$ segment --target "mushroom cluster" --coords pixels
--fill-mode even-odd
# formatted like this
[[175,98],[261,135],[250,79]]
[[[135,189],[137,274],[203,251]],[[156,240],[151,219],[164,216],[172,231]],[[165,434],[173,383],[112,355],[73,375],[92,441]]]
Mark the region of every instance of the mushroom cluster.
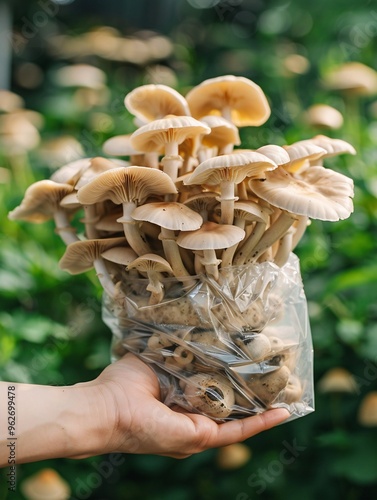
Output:
[[[131,350],[171,375],[168,388],[163,376],[167,404],[174,403],[221,420],[264,411],[272,405],[286,406],[294,413],[307,412],[311,404],[310,343],[305,316],[305,304],[297,261],[292,253],[311,220],[336,221],[352,214],[353,181],[346,176],[323,166],[324,158],[344,153],[355,154],[354,148],[343,140],[320,136],[283,146],[267,144],[255,150],[233,149],[240,144],[239,127],[260,126],[271,115],[268,100],[258,85],[243,77],[225,76],[204,81],[184,96],[164,85],[143,85],[126,95],[125,106],[135,118],[136,130],[131,134],[111,138],[102,146],[105,154],[112,157],[83,158],[63,166],[47,180],[38,181],[28,188],[20,205],[9,214],[9,218],[38,222],[54,219],[57,232],[67,245],[59,266],[74,275],[94,268],[104,290],[104,320],[114,328],[114,359]],[[77,212],[83,215],[77,228]]]

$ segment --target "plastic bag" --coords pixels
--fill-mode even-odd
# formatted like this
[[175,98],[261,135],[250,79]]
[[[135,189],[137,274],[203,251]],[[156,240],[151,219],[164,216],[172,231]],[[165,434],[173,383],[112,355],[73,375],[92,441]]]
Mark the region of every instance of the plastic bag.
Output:
[[165,296],[160,304],[149,306],[148,280],[128,277],[120,285],[127,299],[115,301],[105,294],[103,298],[103,319],[113,332],[112,362],[129,351],[136,354],[155,369],[160,381],[162,401],[169,406],[178,405],[189,411],[201,413],[217,421],[224,421],[261,413],[271,408],[286,407],[291,414],[290,419],[306,415],[314,410],[313,369],[313,350],[306,302],[297,257],[292,253],[288,262],[281,268],[270,262],[221,269],[218,282],[205,275],[196,276],[196,285],[188,289],[185,283],[172,278],[164,279]]

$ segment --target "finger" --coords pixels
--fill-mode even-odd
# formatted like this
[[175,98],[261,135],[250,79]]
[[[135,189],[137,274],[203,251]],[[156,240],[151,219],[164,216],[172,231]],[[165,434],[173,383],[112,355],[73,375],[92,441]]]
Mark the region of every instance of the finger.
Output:
[[195,415],[190,415],[196,426],[197,437],[199,438],[199,446],[202,450],[217,447],[224,446],[242,441],[259,433],[269,429],[285,421],[290,415],[286,409],[281,408],[270,410],[262,414],[242,419],[219,424],[213,427],[208,425],[208,422],[203,422],[203,417]]

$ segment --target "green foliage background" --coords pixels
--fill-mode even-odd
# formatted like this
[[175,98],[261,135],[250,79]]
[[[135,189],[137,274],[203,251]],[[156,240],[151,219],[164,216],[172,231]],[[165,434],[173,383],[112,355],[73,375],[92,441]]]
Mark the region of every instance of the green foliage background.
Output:
[[[241,130],[244,147],[257,147],[267,143],[285,144],[323,132],[305,125],[301,112],[316,102],[332,104],[344,113],[344,128],[330,134],[350,141],[357,149],[358,156],[336,158],[327,165],[354,178],[356,186],[355,212],[349,220],[333,224],[313,222],[298,249],[310,312],[315,354],[315,381],[334,366],[344,367],[357,377],[359,392],[353,395],[317,394],[315,413],[248,440],[253,457],[244,467],[231,471],[222,471],[217,462],[217,450],[211,450],[183,461],[151,456],[105,456],[79,461],[59,460],[23,465],[18,468],[18,482],[45,467],[55,468],[71,485],[73,498],[153,500],[225,499],[244,500],[261,497],[268,500],[329,499],[361,500],[377,497],[377,428],[362,428],[356,418],[364,394],[377,389],[377,262],[376,258],[377,214],[377,115],[372,96],[350,103],[339,93],[326,91],[322,79],[328,70],[346,61],[356,60],[376,68],[377,8],[369,1],[333,0],[307,4],[304,0],[223,0],[206,9],[194,8],[211,2],[195,0],[171,2],[157,1],[91,3],[79,0],[60,8],[58,14],[30,40],[21,53],[14,54],[14,69],[26,60],[38,64],[45,74],[44,82],[36,89],[27,89],[15,81],[14,90],[24,96],[27,106],[43,113],[46,121],[41,136],[47,138],[68,132],[82,141],[89,155],[99,154],[102,142],[108,137],[133,130],[132,122],[121,104],[126,92],[145,81],[149,67],[116,63],[97,58],[87,60],[106,70],[111,94],[110,106],[81,114],[73,107],[70,92],[53,86],[50,73],[63,62],[54,60],[46,50],[49,28],[62,33],[77,34],[104,22],[120,29],[126,34],[144,28],[165,32],[174,42],[174,53],[162,63],[175,70],[181,92],[206,78],[232,73],[248,77],[256,81],[269,97],[273,111],[270,120],[262,128]],[[100,290],[94,274],[71,277],[58,269],[57,262],[65,249],[50,223],[35,225],[7,221],[7,212],[19,204],[28,183],[51,175],[48,165],[34,151],[22,161],[22,175],[12,176],[11,183],[0,185],[0,377],[4,380],[42,384],[72,384],[94,378],[109,362],[110,331],[100,322]],[[15,27],[20,31],[26,18],[31,19],[40,7],[37,2],[12,2]],[[291,75],[284,71],[283,60],[290,52],[305,56],[311,65],[306,73]],[[110,129],[100,132],[92,127],[89,114],[95,112],[109,113],[114,119]],[[5,480],[0,484],[0,498],[23,499],[20,487],[16,493],[7,493]],[[4,151],[0,154],[1,164],[14,173],[21,167],[8,159]]]

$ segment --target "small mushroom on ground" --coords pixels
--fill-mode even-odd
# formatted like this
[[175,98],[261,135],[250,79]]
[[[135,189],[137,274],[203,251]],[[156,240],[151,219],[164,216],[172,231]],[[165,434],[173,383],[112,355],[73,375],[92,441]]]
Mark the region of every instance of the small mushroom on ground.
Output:
[[146,289],[151,293],[149,301],[149,305],[159,304],[164,297],[163,273],[173,274],[173,270],[168,262],[158,255],[152,254],[144,254],[127,265],[127,270],[136,269],[142,273],[146,273],[149,280],[149,283]]
[[188,403],[195,409],[210,416],[215,417],[220,419],[228,417],[231,413],[235,402],[235,398],[234,391],[228,379],[220,375],[214,375],[198,373],[183,381],[184,389],[183,387],[184,396]]
[[24,496],[28,500],[68,500],[71,496],[71,491],[68,483],[53,469],[49,468],[46,468],[41,470],[37,473],[25,479],[21,484],[21,490]]
[[324,104],[316,104],[309,107],[304,114],[304,118],[306,122],[313,127],[316,127],[325,129],[336,130],[343,126],[343,116],[338,110],[331,106]]
[[353,375],[349,371],[344,368],[340,367],[335,367],[326,372],[318,382],[317,385],[318,391],[324,393],[352,393],[357,394],[359,390],[357,383]]

